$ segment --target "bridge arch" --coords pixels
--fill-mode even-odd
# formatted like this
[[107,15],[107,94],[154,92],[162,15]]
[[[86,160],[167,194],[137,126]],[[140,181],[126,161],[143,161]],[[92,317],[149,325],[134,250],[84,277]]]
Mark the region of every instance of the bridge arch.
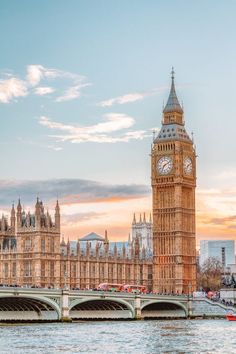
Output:
[[0,320],[5,321],[34,321],[59,320],[61,317],[61,311],[59,306],[53,299],[47,298],[43,296],[21,295],[14,295],[2,294],[0,297]]
[[71,302],[69,309],[69,313],[71,318],[78,319],[128,319],[134,318],[134,309],[132,305],[126,301],[122,299],[116,299],[108,297],[95,297],[88,299],[77,299]]
[[141,313],[143,318],[178,318],[186,318],[188,315],[188,311],[185,305],[180,302],[172,300],[166,300],[162,299],[164,300],[151,300],[142,304],[141,307]]

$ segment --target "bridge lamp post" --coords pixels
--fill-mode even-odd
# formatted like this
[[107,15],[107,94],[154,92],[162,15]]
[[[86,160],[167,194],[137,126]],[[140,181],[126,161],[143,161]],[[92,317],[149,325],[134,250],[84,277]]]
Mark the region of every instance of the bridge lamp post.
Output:
[[192,314],[192,296],[190,296],[192,287],[192,285],[190,282],[188,285],[188,299],[187,303],[188,309],[188,318],[191,318]]

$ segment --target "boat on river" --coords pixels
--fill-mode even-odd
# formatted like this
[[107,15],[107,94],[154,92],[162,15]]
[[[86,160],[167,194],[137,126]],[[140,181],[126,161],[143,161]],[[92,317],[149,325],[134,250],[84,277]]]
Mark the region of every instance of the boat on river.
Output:
[[226,316],[227,320],[232,321],[236,321],[236,313],[228,313],[230,314],[226,314]]

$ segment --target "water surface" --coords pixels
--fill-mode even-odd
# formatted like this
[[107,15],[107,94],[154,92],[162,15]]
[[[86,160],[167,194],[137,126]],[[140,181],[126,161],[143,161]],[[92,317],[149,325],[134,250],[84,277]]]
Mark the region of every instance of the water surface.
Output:
[[55,323],[43,324],[15,325],[4,325],[0,326],[0,353],[15,354],[42,353],[46,354],[59,353],[117,353],[121,354],[130,353],[140,353],[144,354],[155,353],[216,353],[227,354],[236,353],[236,322],[229,322],[225,320],[182,320],[160,321],[128,321],[112,322],[108,321],[90,322],[80,322],[68,324]]

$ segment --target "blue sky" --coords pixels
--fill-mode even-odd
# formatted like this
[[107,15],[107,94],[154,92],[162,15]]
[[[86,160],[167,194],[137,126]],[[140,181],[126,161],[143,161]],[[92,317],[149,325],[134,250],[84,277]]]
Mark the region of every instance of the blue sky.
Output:
[[[167,100],[170,83],[170,69],[175,66],[177,93],[184,106],[186,126],[189,133],[193,130],[198,156],[198,186],[197,197],[198,237],[227,237],[234,238],[236,225],[235,152],[236,111],[235,96],[236,68],[235,24],[236,1],[209,1],[52,1],[0,1],[0,31],[1,47],[0,68],[0,114],[1,124],[0,135],[1,191],[1,207],[4,212],[10,203],[20,195],[27,209],[32,207],[36,193],[42,197],[51,209],[56,196],[63,199],[66,193],[72,197],[73,202],[65,202],[63,208],[64,220],[74,219],[78,214],[78,222],[70,225],[65,221],[65,233],[72,237],[91,231],[102,232],[107,227],[112,238],[127,238],[133,211],[150,212],[151,202],[149,190],[150,180],[150,163],[149,156],[153,128],[160,129],[163,101]],[[83,187],[71,187],[70,180],[83,180]],[[99,186],[99,193],[91,192],[90,180]],[[41,180],[47,181],[47,192],[42,189]],[[26,194],[27,180],[31,183]]]

